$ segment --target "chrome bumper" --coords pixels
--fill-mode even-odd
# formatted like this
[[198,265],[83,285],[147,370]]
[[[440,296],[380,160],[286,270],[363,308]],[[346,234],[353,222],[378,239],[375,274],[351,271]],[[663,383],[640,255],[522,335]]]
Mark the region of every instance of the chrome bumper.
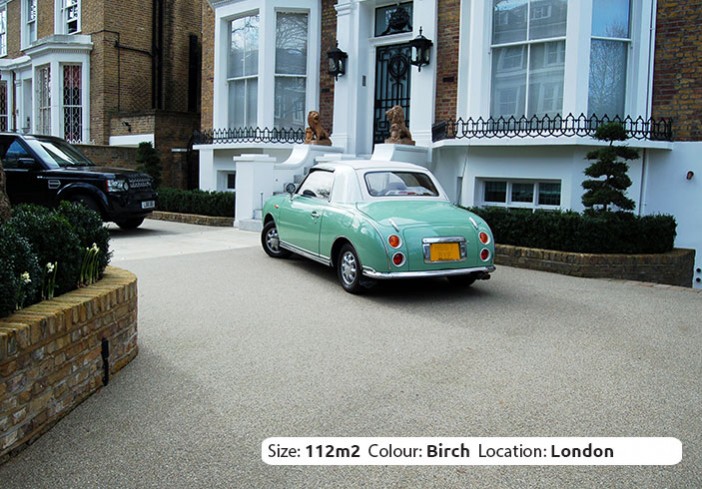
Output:
[[424,278],[437,277],[442,277],[475,274],[481,274],[485,276],[478,279],[489,278],[489,273],[495,272],[496,268],[494,265],[492,266],[458,269],[409,272],[378,272],[373,269],[364,267],[363,271],[363,275],[370,278],[379,280],[400,279]]

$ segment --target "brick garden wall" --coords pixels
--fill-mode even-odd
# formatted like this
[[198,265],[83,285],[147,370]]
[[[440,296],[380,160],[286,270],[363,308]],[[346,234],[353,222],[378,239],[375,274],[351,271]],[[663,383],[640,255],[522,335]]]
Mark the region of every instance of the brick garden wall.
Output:
[[109,374],[119,371],[137,355],[137,278],[129,272],[109,266],[103,279],[93,286],[67,293],[52,300],[33,305],[0,320],[0,463],[6,461],[12,454],[33,441],[84,400],[103,385],[102,343],[105,338],[109,343]]
[[687,287],[692,287],[695,250],[685,249],[677,249],[668,253],[635,255],[574,253],[496,244],[495,249],[495,264],[537,270],[580,277],[621,279],[657,283]]

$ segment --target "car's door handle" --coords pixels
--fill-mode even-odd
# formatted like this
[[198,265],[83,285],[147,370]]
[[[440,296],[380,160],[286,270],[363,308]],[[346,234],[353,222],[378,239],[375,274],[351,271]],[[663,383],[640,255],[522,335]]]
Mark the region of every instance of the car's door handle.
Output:
[[320,217],[321,214],[317,211],[312,211],[311,213],[311,217],[315,218],[315,219],[319,217]]

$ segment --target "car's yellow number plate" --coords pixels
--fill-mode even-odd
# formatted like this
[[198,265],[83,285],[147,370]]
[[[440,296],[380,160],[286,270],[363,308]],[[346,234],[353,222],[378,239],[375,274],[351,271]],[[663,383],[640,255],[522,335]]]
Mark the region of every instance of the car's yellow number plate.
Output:
[[430,247],[430,262],[443,261],[456,261],[460,260],[460,251],[458,243],[433,243]]

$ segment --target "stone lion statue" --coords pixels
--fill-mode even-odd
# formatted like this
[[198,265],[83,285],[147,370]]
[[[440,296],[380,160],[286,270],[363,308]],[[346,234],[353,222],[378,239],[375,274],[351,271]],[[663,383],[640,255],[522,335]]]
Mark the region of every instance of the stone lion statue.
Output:
[[406,126],[404,112],[403,108],[399,105],[395,105],[386,112],[386,116],[390,124],[390,137],[385,140],[385,143],[395,144],[416,145],[409,130]]
[[310,111],[308,115],[308,122],[309,126],[306,128],[304,144],[322,145],[331,146],[332,143],[328,133],[321,125],[319,119],[319,113],[316,111]]

